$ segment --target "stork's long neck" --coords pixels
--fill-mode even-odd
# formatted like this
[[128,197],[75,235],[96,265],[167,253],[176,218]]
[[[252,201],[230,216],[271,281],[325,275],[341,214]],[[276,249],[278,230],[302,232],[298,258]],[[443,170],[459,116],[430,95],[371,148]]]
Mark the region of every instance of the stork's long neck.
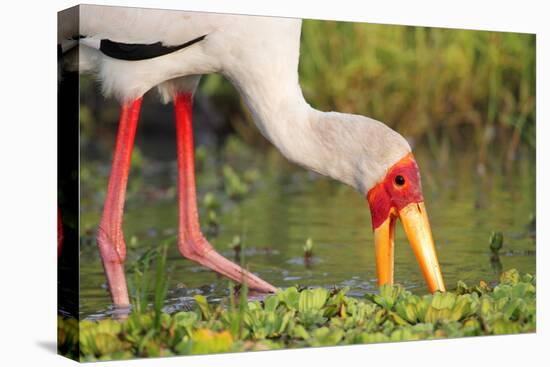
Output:
[[348,184],[364,194],[379,180],[385,175],[387,169],[411,150],[404,138],[385,125],[375,120],[362,116],[333,112],[321,112],[311,107],[305,100],[298,79],[298,45],[295,46],[295,55],[287,55],[291,61],[285,62],[282,55],[280,60],[265,60],[260,57],[242,58],[256,61],[259,65],[242,65],[235,61],[224,73],[239,91],[252,114],[254,121],[264,136],[274,144],[289,160],[309,169]]
[[244,72],[239,74],[228,76],[240,93],[251,113],[256,125],[264,136],[279,149],[286,158],[295,163],[325,175],[329,175],[324,166],[318,163],[319,157],[326,154],[326,148],[313,133],[318,111],[314,110],[305,100],[298,82],[298,75],[286,75],[285,79],[276,78],[272,75],[256,75],[252,72]]
[[311,127],[311,114],[313,110],[304,99],[296,77],[289,77],[285,80],[275,79],[269,75],[255,76],[249,73],[244,73],[236,78],[231,78],[233,83],[239,91],[251,113],[255,123],[265,137],[270,141],[289,159],[299,164],[307,166],[307,156],[300,154],[299,143],[310,147],[311,142],[304,140],[309,140],[308,131]]

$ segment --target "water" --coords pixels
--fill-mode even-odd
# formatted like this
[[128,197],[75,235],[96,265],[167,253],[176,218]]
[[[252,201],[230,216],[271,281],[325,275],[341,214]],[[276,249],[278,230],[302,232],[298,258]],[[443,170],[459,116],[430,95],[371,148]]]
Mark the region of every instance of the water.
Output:
[[[249,269],[277,287],[286,287],[296,285],[318,287],[349,286],[351,295],[357,296],[377,290],[372,231],[368,204],[364,198],[346,186],[307,172],[285,162],[277,153],[235,152],[230,149],[218,156],[209,156],[198,176],[199,200],[209,191],[215,192],[222,202],[219,236],[207,236],[216,248],[225,256],[233,258],[235,252],[227,246],[237,234],[244,238],[246,264]],[[535,211],[535,163],[526,156],[507,171],[492,163],[484,176],[479,175],[474,152],[458,154],[443,163],[420,151],[416,153],[423,177],[424,194],[443,275],[448,288],[453,289],[459,279],[473,285],[481,280],[493,282],[498,279],[498,264],[492,261],[487,239],[493,230],[503,231],[505,241],[500,261],[503,269],[517,268],[521,272],[535,273],[535,239],[527,234],[528,219]],[[176,163],[165,160],[148,158],[140,169],[131,172],[124,227],[128,248],[127,269],[146,249],[159,245],[177,232],[177,205],[174,188]],[[110,314],[110,299],[93,234],[98,223],[108,177],[109,152],[107,148],[100,160],[92,160],[83,155],[82,166],[83,171],[81,232],[83,236],[81,251],[81,317],[100,318]],[[181,257],[175,244],[170,247],[168,260],[169,290],[165,310],[171,312],[186,309],[194,294],[205,294],[211,301],[227,295],[228,284],[225,279]],[[422,293],[427,291],[422,275],[400,225],[396,233],[395,280],[414,292]],[[220,189],[223,181],[219,167],[227,161],[241,174],[247,167],[255,167],[262,175],[246,198],[238,202],[227,199]],[[309,267],[304,264],[303,247],[308,236],[314,240],[313,258]],[[201,222],[204,226],[205,211],[201,208]]]

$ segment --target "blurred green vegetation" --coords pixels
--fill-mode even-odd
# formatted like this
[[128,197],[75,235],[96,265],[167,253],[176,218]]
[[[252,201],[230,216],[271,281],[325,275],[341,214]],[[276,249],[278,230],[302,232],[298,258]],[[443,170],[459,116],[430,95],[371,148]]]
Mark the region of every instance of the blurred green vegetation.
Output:
[[[411,140],[426,142],[434,150],[445,144],[458,149],[466,147],[479,150],[479,159],[485,161],[488,151],[495,150],[506,159],[514,159],[521,145],[535,148],[535,35],[497,32],[325,21],[304,20],[302,33],[300,67],[300,80],[306,99],[316,108],[327,111],[332,110],[369,116],[384,122]],[[202,84],[202,91],[217,99],[235,103],[235,92],[220,76],[211,76]],[[242,120],[238,118],[236,130],[249,142],[253,123],[248,122],[248,129],[244,128]]]

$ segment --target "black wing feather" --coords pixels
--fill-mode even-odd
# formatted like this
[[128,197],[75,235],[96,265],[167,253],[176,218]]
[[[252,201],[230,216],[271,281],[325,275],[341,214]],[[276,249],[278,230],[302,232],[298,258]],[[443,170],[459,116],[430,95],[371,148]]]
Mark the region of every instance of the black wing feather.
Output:
[[183,49],[203,40],[207,36],[205,35],[199,37],[182,44],[173,46],[163,46],[161,42],[157,42],[152,44],[132,44],[116,42],[106,39],[102,39],[100,42],[100,51],[107,56],[117,59],[129,61],[136,61],[150,59],[162,56]]

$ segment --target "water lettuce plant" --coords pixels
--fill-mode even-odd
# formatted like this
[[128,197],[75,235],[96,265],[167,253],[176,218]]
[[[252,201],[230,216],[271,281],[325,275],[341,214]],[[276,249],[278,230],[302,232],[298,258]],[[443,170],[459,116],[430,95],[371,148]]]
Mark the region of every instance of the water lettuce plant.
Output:
[[240,297],[229,297],[216,304],[208,303],[204,296],[196,295],[194,310],[167,314],[154,309],[150,312],[132,312],[124,322],[107,319],[99,321],[59,319],[59,352],[68,356],[85,361],[142,357],[164,356],[323,346],[486,335],[535,332],[536,326],[536,278],[528,274],[520,275],[515,269],[502,273],[499,284],[492,287],[483,281],[472,287],[460,281],[453,292],[416,295],[400,286],[382,286],[377,294],[370,294],[361,299],[347,296],[348,289],[299,289],[292,287],[282,290],[261,300],[249,300],[245,289],[240,289]]

